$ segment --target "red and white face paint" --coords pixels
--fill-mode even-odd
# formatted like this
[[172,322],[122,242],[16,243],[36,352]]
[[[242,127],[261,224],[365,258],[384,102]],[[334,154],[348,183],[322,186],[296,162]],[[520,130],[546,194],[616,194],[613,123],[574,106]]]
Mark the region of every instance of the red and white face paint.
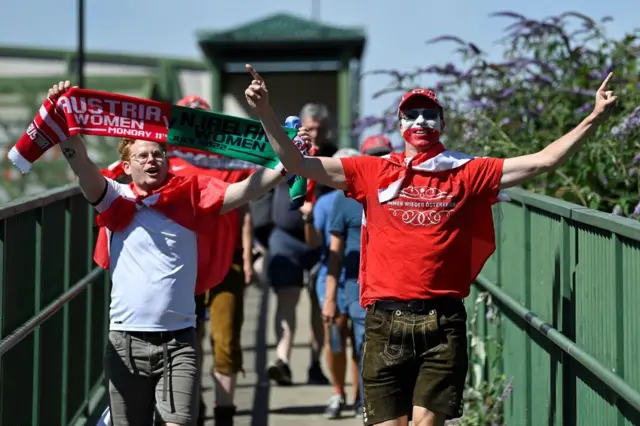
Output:
[[402,135],[405,141],[415,147],[421,150],[427,148],[440,141],[440,135],[442,131],[442,121],[439,109],[425,108],[413,108],[400,110],[400,122]]

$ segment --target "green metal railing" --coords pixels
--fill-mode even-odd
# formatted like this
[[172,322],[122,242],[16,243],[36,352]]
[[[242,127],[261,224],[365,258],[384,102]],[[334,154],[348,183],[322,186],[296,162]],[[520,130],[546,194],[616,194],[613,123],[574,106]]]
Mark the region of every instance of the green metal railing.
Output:
[[0,426],[49,425],[81,424],[104,408],[104,386],[102,361],[108,325],[109,284],[107,275],[93,264],[92,256],[96,235],[93,210],[84,199],[76,185],[68,185],[30,198],[19,200],[0,207],[0,339]]
[[499,363],[504,374],[513,378],[513,392],[505,402],[506,424],[519,426],[560,425],[600,426],[605,425],[640,425],[640,319],[640,223],[630,219],[620,218],[548,197],[515,189],[508,192],[513,201],[500,205],[501,212],[496,213],[497,249],[478,279],[470,300],[481,291],[487,291],[501,311],[500,322],[493,322],[481,315],[480,326],[485,337],[498,337],[502,344],[502,354],[495,350],[487,354],[489,363],[500,357]]
[[[506,424],[515,426],[566,425],[595,426],[640,424],[640,319],[640,223],[516,189],[508,191],[512,201],[501,204],[496,223],[498,248],[479,277],[467,302],[474,302],[479,292],[487,292],[500,310],[500,322],[490,321],[481,311],[475,328],[486,337],[498,337],[503,349],[486,348],[487,364],[499,359],[499,372],[513,378],[513,392],[505,402]],[[0,208],[0,426],[84,424],[103,409],[105,397],[102,358],[108,327],[109,284],[107,274],[94,266],[92,256],[96,235],[94,212],[73,184],[31,198],[16,201]],[[488,380],[494,372],[486,370]]]

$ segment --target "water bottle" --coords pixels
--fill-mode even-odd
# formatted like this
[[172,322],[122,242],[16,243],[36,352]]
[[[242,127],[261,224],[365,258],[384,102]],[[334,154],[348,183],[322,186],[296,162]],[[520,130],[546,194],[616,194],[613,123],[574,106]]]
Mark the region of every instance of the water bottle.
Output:
[[[297,130],[300,128],[302,123],[300,117],[296,116],[288,116],[285,121],[285,127],[293,128]],[[294,143],[303,154],[304,155],[309,155],[308,148],[303,140],[296,135],[293,139]]]
[[297,130],[301,127],[301,121],[300,117],[296,116],[290,116],[286,118],[285,122],[285,126],[291,128],[293,128]]
[[342,334],[339,326],[333,321],[329,326],[329,334],[330,332],[329,339],[330,349],[332,353],[337,354],[342,353],[344,349],[342,345]]
[[[297,185],[299,189],[307,186],[303,178],[297,176],[289,173],[285,176],[285,180],[289,186],[291,188]],[[290,211],[298,210],[303,204],[306,198],[306,194],[303,194],[300,190],[300,195],[292,198],[289,208]],[[296,129],[296,130],[300,128],[302,123],[300,118],[297,116],[288,116],[285,121],[285,127]],[[304,156],[309,155],[308,147],[304,141],[296,135],[293,139],[293,141],[297,148],[301,151]]]

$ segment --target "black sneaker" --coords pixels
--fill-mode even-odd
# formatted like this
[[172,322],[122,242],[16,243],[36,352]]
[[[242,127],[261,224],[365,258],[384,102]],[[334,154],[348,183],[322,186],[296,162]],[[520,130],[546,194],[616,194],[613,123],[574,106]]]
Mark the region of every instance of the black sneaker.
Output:
[[278,385],[283,386],[292,386],[292,378],[291,371],[287,363],[278,358],[275,363],[268,368],[268,375],[269,379],[275,381]]
[[351,403],[351,408],[354,410],[356,410],[358,406],[361,406],[361,402],[359,390],[355,397],[352,404]]
[[201,398],[200,403],[199,412],[197,422],[197,426],[203,426],[205,425],[206,415],[206,406],[202,399]]
[[308,384],[313,385],[329,385],[330,383],[327,377],[323,373],[319,363],[317,362],[311,365],[308,370]]
[[214,422],[215,426],[233,426],[233,419],[236,413],[236,406],[215,406],[214,409]]
[[341,414],[345,404],[344,396],[338,394],[334,394],[329,400],[325,409],[324,414],[325,418],[330,419],[337,419],[341,417]]

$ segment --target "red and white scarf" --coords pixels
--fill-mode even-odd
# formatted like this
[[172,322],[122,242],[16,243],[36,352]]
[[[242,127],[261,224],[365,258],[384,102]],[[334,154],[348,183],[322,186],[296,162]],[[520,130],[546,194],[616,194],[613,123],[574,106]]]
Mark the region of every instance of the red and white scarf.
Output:
[[[122,195],[115,199],[107,209],[96,216],[96,224],[102,228],[97,241],[94,259],[97,264],[105,269],[109,269],[109,238],[105,228],[112,232],[122,231],[130,224],[139,209],[145,207],[152,208],[180,225],[196,233],[197,237],[198,267],[195,294],[202,293],[222,281],[230,267],[232,254],[228,251],[229,242],[219,236],[226,225],[220,218],[219,213],[228,184],[212,177],[201,174],[186,176],[176,176],[170,173],[164,186],[145,197],[137,196],[133,199]],[[135,186],[131,184],[131,192],[136,195]]]
[[[212,177],[230,184],[241,180],[258,168],[255,164],[197,150],[169,147],[169,170],[173,175],[187,177],[200,175]],[[240,225],[237,210],[220,216],[212,222],[216,229],[201,238],[210,238],[206,244],[215,248],[209,252],[215,253],[215,257],[209,259],[211,269],[215,268],[215,272],[211,272],[211,281],[203,282],[198,281],[196,288],[196,294],[201,293],[219,284],[226,274],[231,266],[238,236],[238,232]],[[108,235],[105,226],[100,228],[94,254],[94,259],[98,265],[106,269],[109,269],[109,260]],[[103,175],[115,180],[124,174],[122,161],[118,160],[102,171]],[[202,244],[199,240],[198,250],[200,250]],[[203,164],[198,168],[194,163]],[[203,250],[209,250],[205,246]]]
[[[10,161],[20,169],[22,173],[27,173],[35,162],[49,149],[75,134],[111,137],[130,137],[162,143],[166,141],[172,105],[159,102],[122,95],[85,89],[72,88],[63,93],[47,97],[26,131],[7,155]],[[132,122],[137,122],[142,129],[132,130]]]
[[[443,144],[438,144],[425,152],[415,155],[417,156],[407,158],[404,153],[392,153],[383,157],[392,163],[401,166],[401,169],[395,169],[394,174],[381,177],[379,183],[378,198],[381,204],[392,200],[398,196],[406,179],[413,171],[434,172],[452,170],[462,166],[476,157],[466,154],[453,151],[447,151]],[[496,201],[508,201],[509,199],[505,192],[499,191]]]

